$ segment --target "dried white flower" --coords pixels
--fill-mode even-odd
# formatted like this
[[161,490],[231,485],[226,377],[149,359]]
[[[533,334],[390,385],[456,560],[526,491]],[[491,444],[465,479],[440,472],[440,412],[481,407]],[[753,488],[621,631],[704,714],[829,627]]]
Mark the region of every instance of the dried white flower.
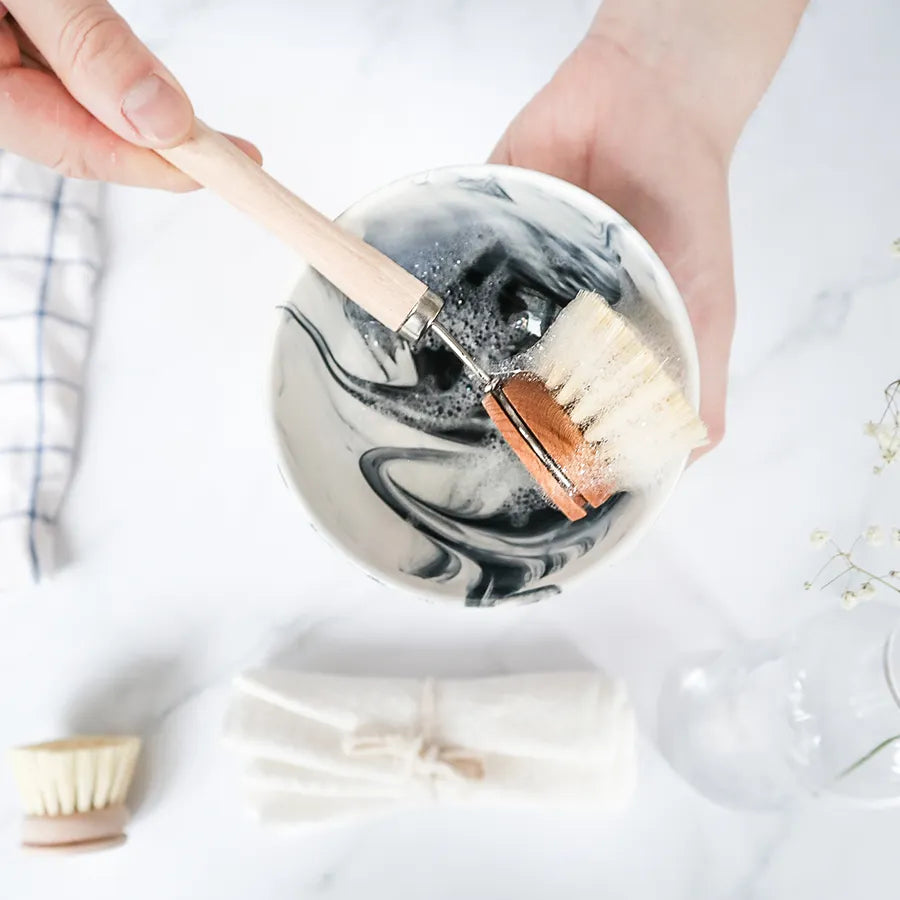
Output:
[[[809,536],[810,543],[817,548],[830,544],[829,557],[813,578],[803,583],[806,591],[819,584],[824,589],[849,575],[857,585],[854,589],[846,589],[841,596],[842,605],[847,609],[853,609],[861,600],[874,596],[879,586],[900,594],[900,570],[894,568],[886,575],[878,574],[865,568],[855,553],[861,542],[878,549],[889,543],[896,548],[900,548],[900,526],[885,527],[873,525],[865,529],[853,543],[846,549],[824,529],[815,529]],[[873,469],[876,474],[882,472],[890,464],[900,459],[900,377],[886,386],[883,392],[884,406],[880,417],[865,423],[864,432],[878,444],[880,459]],[[894,243],[894,248],[900,256],[900,237]],[[842,569],[836,573],[835,564],[839,564]]]
[[893,241],[891,246],[893,255],[900,257],[900,237],[899,237]]
[[877,441],[882,459],[887,466],[895,461],[900,453],[900,427],[893,423],[884,422],[877,426],[874,436]]

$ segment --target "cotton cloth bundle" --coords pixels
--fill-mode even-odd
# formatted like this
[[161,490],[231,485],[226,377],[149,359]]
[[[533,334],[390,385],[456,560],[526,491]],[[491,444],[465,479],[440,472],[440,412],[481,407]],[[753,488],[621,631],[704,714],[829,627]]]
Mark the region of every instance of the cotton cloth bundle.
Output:
[[305,825],[382,813],[393,809],[434,803],[491,806],[579,806],[612,811],[627,804],[635,784],[635,720],[622,683],[597,672],[526,674],[462,680],[367,678],[264,669],[238,676],[225,727],[226,743],[243,757],[245,790],[249,806],[265,824]]
[[54,549],[55,521],[71,475],[79,422],[83,374],[89,348],[94,309],[95,286],[102,260],[99,217],[100,186],[95,183],[65,179],[52,171],[0,150],[0,590],[39,580],[55,568]]

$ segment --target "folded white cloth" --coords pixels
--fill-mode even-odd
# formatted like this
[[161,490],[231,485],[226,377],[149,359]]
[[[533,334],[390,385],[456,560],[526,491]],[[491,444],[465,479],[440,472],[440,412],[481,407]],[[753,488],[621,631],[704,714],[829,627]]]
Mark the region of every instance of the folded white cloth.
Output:
[[65,179],[50,171],[0,149],[0,590],[37,580],[54,568],[54,524],[71,474],[79,422],[82,379],[89,346],[94,307],[94,290],[101,263],[99,213],[101,188],[95,183]]
[[250,672],[237,678],[225,727],[226,743],[244,757],[244,780],[249,807],[265,822],[273,824],[305,824],[349,818],[432,802],[477,805],[581,805],[606,810],[624,807],[633,792],[636,777],[635,718],[622,683],[598,672],[524,674],[462,680],[360,678],[269,669]]

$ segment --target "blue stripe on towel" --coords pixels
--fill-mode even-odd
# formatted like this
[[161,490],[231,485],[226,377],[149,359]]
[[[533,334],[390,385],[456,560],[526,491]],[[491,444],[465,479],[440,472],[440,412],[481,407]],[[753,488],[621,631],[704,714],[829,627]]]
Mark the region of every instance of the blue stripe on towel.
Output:
[[53,521],[51,517],[38,513],[32,514],[31,510],[24,510],[15,512],[0,514],[0,522],[20,518],[27,518],[32,522],[37,520],[51,525]]
[[[90,326],[85,322],[53,312],[45,310],[42,316],[46,319],[50,319],[77,328],[85,330],[90,330]],[[0,320],[4,321],[22,318],[32,318],[35,314],[33,310],[10,313],[0,314]]]
[[[80,393],[82,388],[81,385],[69,379],[59,376],[54,376],[46,375],[42,377],[37,375],[44,384],[53,384],[65,387],[76,393]],[[20,384],[29,384],[35,381],[35,379],[27,376],[13,376],[15,377],[0,378],[0,386]]]
[[36,313],[36,367],[35,382],[37,406],[37,426],[34,467],[28,513],[30,522],[29,531],[29,550],[31,561],[33,579],[38,582],[41,573],[36,544],[35,524],[37,520],[46,521],[38,512],[37,507],[42,475],[44,427],[44,319],[49,289],[50,278],[54,262],[53,257],[60,211],[64,180],[59,176],[51,201],[51,219],[48,233],[47,248]]
[[[47,199],[41,196],[28,194],[20,192],[0,192],[0,199],[37,203],[38,204],[47,204]],[[78,212],[88,221],[93,224],[99,223],[99,218],[85,207],[76,203],[66,203],[66,209]],[[1,157],[4,151],[0,151]]]
[[[44,263],[46,257],[36,254],[10,253],[0,253],[0,261]],[[85,258],[59,258],[54,261],[55,266],[72,265],[80,265],[95,271],[99,271],[99,265],[95,261]]]
[[[32,446],[16,445],[10,446],[0,447],[0,455],[31,454],[36,452],[36,448]],[[74,448],[62,445],[53,445],[43,444],[43,453],[57,453],[67,455],[71,455]]]

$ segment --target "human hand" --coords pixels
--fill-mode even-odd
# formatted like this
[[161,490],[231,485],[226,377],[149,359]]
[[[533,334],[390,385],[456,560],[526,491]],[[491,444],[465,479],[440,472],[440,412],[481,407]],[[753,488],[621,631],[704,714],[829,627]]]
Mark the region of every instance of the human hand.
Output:
[[734,324],[735,306],[727,179],[730,148],[688,115],[654,73],[608,39],[590,34],[559,69],[545,88],[525,107],[505,132],[489,161],[543,171],[573,183],[600,197],[629,220],[654,248],[671,273],[684,298],[696,336],[701,372],[701,416],[708,427],[711,448],[724,434],[728,361]]
[[[172,147],[186,138],[193,126],[194,114],[189,99],[172,75],[133,34],[125,22],[104,0],[6,0],[0,4],[0,147],[50,166],[65,175],[173,190],[187,190],[198,186],[150,149]],[[259,161],[259,152],[248,142],[232,139],[248,154]]]

